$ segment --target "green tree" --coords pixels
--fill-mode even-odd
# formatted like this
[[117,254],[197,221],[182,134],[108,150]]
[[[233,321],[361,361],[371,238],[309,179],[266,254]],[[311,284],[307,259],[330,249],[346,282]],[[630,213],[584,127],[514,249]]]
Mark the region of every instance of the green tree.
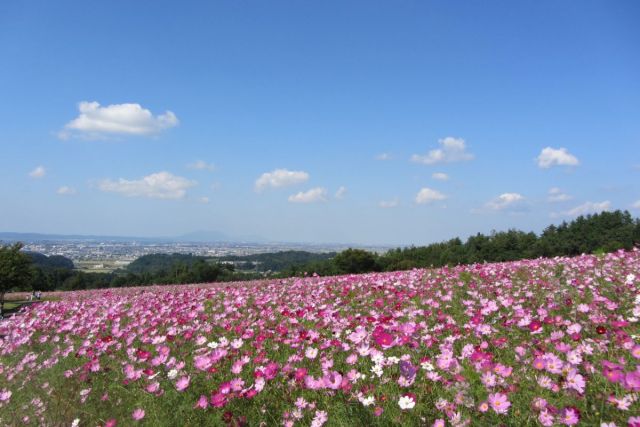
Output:
[[374,271],[378,271],[377,257],[373,254],[367,251],[359,249],[352,249],[350,248],[342,252],[341,252],[334,257],[333,261],[340,273],[361,273]]
[[23,290],[29,286],[31,281],[31,260],[28,256],[21,252],[23,246],[21,242],[13,245],[0,246],[0,316],[3,314],[5,294],[12,289],[18,289]]

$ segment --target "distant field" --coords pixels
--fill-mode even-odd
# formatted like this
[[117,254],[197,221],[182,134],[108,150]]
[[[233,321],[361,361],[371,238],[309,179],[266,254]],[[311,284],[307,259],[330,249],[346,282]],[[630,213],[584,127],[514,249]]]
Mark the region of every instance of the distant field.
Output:
[[93,260],[89,261],[74,261],[75,269],[86,272],[103,273],[109,273],[120,268],[125,268],[128,264],[128,262],[109,260]]
[[36,304],[21,315],[0,324],[0,424],[69,425],[228,426],[317,426],[536,426],[540,425],[637,426],[640,421],[640,251],[619,252],[608,255],[545,259],[346,276],[298,278],[217,284],[114,289],[60,293],[61,301]]

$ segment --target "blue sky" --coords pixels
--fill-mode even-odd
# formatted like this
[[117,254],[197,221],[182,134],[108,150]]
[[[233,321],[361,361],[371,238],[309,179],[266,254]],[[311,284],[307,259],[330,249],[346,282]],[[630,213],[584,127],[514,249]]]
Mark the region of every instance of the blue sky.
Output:
[[253,235],[279,241],[384,244],[421,244],[512,227],[539,232],[544,226],[603,209],[627,209],[640,216],[640,5],[637,1],[531,2],[242,2],[17,1],[0,3],[0,180],[0,230],[169,237],[198,230],[218,230],[233,236]]

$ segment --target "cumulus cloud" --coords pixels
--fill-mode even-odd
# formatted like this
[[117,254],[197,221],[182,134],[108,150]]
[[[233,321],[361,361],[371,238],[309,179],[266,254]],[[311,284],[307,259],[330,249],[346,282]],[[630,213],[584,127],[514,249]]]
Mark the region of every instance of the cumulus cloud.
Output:
[[340,186],[336,192],[335,194],[335,198],[338,199],[342,199],[346,196],[347,192],[348,191],[346,187],[342,186]]
[[395,200],[385,201],[380,201],[379,203],[379,207],[382,208],[394,208],[398,206],[399,204],[399,200],[397,199],[393,199]]
[[29,174],[30,177],[35,178],[41,178],[45,176],[46,174],[46,169],[42,166],[37,166],[36,168],[32,170]]
[[572,199],[573,198],[569,195],[563,192],[560,188],[556,187],[552,187],[548,192],[548,196],[547,200],[551,203],[555,203],[567,201]]
[[188,169],[199,170],[206,170],[211,171],[215,170],[215,165],[211,163],[208,163],[202,160],[198,160],[194,162],[187,165]]
[[72,195],[76,194],[76,190],[74,188],[67,186],[62,186],[57,189],[56,193],[60,195]]
[[290,171],[286,169],[276,169],[276,170],[262,174],[255,182],[255,190],[259,192],[269,187],[274,188],[289,186],[305,182],[309,179],[309,173],[302,171]]
[[288,202],[299,203],[309,203],[325,201],[327,200],[327,190],[321,187],[317,187],[309,190],[305,192],[299,192],[295,194],[288,197]]
[[155,116],[147,109],[136,103],[114,104],[102,107],[98,102],[83,101],[78,104],[79,116],[67,123],[59,134],[60,138],[65,139],[76,136],[86,139],[99,139],[114,135],[153,135],[178,125],[179,121],[175,114],[170,111]]
[[129,180],[121,178],[116,181],[107,179],[99,182],[98,187],[101,191],[119,193],[128,197],[141,197],[163,199],[179,199],[184,197],[188,188],[195,186],[197,183],[180,176],[176,176],[168,172],[162,172],[154,173],[137,180]]
[[417,194],[414,201],[418,204],[428,204],[432,202],[437,201],[443,200],[447,198],[445,195],[435,190],[425,187],[420,190]]
[[376,160],[384,161],[389,160],[393,157],[388,153],[382,153],[380,155],[379,153],[376,157],[375,156]]
[[632,208],[635,209],[639,209],[640,211],[640,200],[638,200],[632,204]]
[[578,166],[580,161],[565,148],[553,149],[555,148],[547,147],[541,150],[541,154],[536,159],[539,167],[546,169],[555,166]]
[[611,208],[611,204],[609,200],[601,202],[586,202],[569,210],[563,213],[566,216],[577,216],[589,214],[594,213],[598,213],[604,211],[609,211]]
[[438,141],[440,148],[431,150],[425,155],[421,155],[415,154],[411,157],[411,161],[428,165],[440,163],[446,163],[466,161],[474,159],[474,155],[466,151],[466,145],[464,140],[460,138],[446,137]]
[[515,208],[521,206],[523,201],[525,200],[524,196],[518,193],[504,193],[484,204],[486,208],[493,211],[501,211]]
[[449,177],[446,173],[438,172],[437,172],[432,174],[432,178],[438,180],[442,181],[446,181],[450,178]]

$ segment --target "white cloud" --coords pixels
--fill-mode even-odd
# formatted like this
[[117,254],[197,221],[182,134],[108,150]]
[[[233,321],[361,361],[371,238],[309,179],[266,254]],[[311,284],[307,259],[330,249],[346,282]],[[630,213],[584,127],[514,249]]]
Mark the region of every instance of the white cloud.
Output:
[[255,182],[255,190],[259,192],[269,187],[275,188],[288,186],[306,182],[309,178],[309,173],[302,171],[290,171],[286,169],[277,169],[271,172],[263,173]]
[[74,188],[67,186],[62,186],[57,189],[56,193],[60,195],[72,195],[76,194],[76,190]]
[[128,197],[142,197],[164,199],[179,199],[184,197],[188,188],[195,186],[197,183],[180,176],[176,176],[168,172],[162,172],[154,173],[137,180],[128,180],[120,178],[116,181],[110,180],[104,180],[100,182],[98,186],[100,190],[107,192],[116,192]]
[[60,138],[65,139],[74,136],[90,139],[100,139],[112,135],[152,135],[173,127],[177,126],[179,122],[175,114],[171,111],[155,116],[147,109],[136,103],[114,104],[102,107],[98,102],[91,102],[83,101],[78,104],[80,114],[66,125],[59,134]]
[[198,199],[199,202],[204,204],[208,204],[210,201],[209,197],[204,196],[199,198]]
[[592,213],[598,213],[602,211],[608,211],[611,209],[611,205],[610,201],[605,201],[601,202],[586,202],[569,210],[563,213],[567,216],[577,216],[584,215]]
[[288,201],[295,203],[311,203],[315,202],[326,201],[327,191],[325,188],[320,187],[316,187],[305,192],[300,192],[296,194],[289,196]]
[[545,147],[537,158],[537,163],[540,168],[549,168],[553,166],[575,166],[579,165],[579,160],[574,155],[570,154],[566,148],[555,149],[550,147]]
[[635,209],[640,209],[640,200],[637,201],[632,204],[632,208]]
[[380,201],[379,203],[379,207],[384,208],[394,208],[398,206],[399,205],[399,201],[396,197],[396,199],[388,201]]
[[446,173],[438,172],[437,172],[432,174],[432,178],[438,180],[442,181],[446,181],[450,178],[449,177]]
[[188,169],[199,170],[206,170],[211,171],[215,170],[215,165],[211,163],[211,164],[206,162],[202,160],[198,160],[194,162],[187,165]]
[[414,201],[418,204],[428,204],[432,202],[437,201],[443,200],[447,198],[445,195],[435,190],[425,187],[420,190],[417,194]]
[[548,202],[555,203],[567,201],[572,199],[573,198],[569,195],[563,192],[560,188],[556,187],[552,187],[548,192]]
[[346,196],[347,192],[348,191],[346,187],[342,186],[340,186],[336,192],[335,194],[335,198],[338,199],[342,199]]
[[461,138],[447,137],[438,141],[441,147],[437,149],[430,150],[426,155],[421,155],[415,154],[411,157],[411,161],[429,165],[439,163],[447,163],[465,161],[473,159],[474,155],[466,151],[465,141]]
[[379,153],[376,157],[375,156],[376,160],[384,161],[389,160],[393,157],[388,153],[382,153],[380,155]]
[[35,178],[41,178],[45,176],[46,174],[46,169],[42,166],[37,166],[36,168],[32,170],[29,174],[30,177]]
[[521,194],[517,193],[504,193],[486,203],[485,207],[490,210],[496,211],[500,211],[514,208],[520,205],[526,199]]

